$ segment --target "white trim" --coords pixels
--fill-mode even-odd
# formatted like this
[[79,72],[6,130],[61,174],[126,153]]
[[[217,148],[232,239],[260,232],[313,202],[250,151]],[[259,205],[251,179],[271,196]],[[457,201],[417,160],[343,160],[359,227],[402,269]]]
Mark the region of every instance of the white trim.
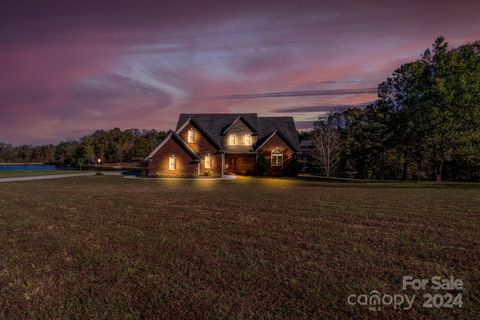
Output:
[[261,145],[256,148],[256,150],[258,150],[266,144],[278,131],[279,130],[275,130]]
[[153,157],[154,154],[159,151],[162,146],[172,137],[173,133],[172,131],[155,149],[146,157],[146,161],[147,160]]
[[[153,151],[149,154],[145,160],[148,160],[152,158],[154,154],[158,152],[168,140],[172,138],[172,137],[175,133],[172,131]],[[182,143],[192,154],[197,156],[198,159],[193,159],[196,161],[201,161],[201,159],[199,155],[180,137],[177,134],[177,137],[182,141],[178,143]]]
[[224,176],[225,166],[225,154],[223,153],[222,152],[221,168],[221,174],[222,178]]
[[196,155],[198,159],[196,159],[194,160],[201,161],[201,158],[196,151],[191,148],[189,144],[184,141],[181,137],[177,135],[177,137],[181,140],[181,144],[182,142],[183,144],[192,154]]
[[[277,147],[271,151],[271,167],[276,167],[283,166],[283,152],[280,151],[279,147]],[[281,159],[281,163],[278,162],[279,158]],[[275,158],[275,162],[274,164],[274,160]]]
[[242,117],[240,116],[238,116],[227,128],[223,130],[222,134],[226,134],[229,129]]
[[[198,124],[195,123],[194,125],[196,128],[196,130],[200,136],[201,137],[205,138],[212,146],[218,150],[221,150],[221,148],[215,140],[207,131]],[[194,120],[190,117],[175,133],[178,134],[189,124]],[[188,142],[186,142],[187,144],[188,146]],[[188,141],[188,136],[187,139]]]
[[178,133],[177,134],[179,133],[189,124],[192,119],[191,117],[189,118],[188,118],[186,122],[174,133]]

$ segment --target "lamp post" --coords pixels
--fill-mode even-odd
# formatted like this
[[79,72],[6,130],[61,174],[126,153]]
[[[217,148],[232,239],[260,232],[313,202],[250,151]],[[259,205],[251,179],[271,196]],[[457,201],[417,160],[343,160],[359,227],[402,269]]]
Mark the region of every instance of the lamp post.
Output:
[[95,174],[100,175],[102,175],[101,170],[101,165],[102,161],[101,158],[98,158],[97,161],[97,173]]

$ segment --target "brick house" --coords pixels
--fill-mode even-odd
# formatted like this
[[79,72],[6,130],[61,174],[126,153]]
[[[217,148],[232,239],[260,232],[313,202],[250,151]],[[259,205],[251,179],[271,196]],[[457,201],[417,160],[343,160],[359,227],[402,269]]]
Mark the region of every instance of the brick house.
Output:
[[292,117],[258,117],[256,113],[246,114],[181,114],[178,120],[176,130],[171,132],[146,158],[149,176],[184,176],[188,177],[203,176],[222,176],[226,174],[254,174],[257,157],[262,153],[267,163],[266,175],[280,175],[284,166],[300,151],[296,127]]

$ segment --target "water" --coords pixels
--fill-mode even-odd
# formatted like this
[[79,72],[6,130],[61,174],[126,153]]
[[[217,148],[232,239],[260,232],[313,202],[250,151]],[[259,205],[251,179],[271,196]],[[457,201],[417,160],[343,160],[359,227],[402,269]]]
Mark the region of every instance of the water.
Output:
[[44,171],[59,170],[74,169],[72,168],[65,168],[54,165],[38,164],[0,164],[0,171],[36,171],[40,170]]

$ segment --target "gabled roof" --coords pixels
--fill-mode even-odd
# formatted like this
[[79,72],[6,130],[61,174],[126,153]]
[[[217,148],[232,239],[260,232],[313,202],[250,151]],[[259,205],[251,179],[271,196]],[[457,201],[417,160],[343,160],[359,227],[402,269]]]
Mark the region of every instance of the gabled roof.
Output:
[[232,124],[238,121],[244,122],[254,133],[258,133],[258,141],[262,141],[272,134],[276,130],[280,133],[282,138],[291,146],[294,151],[300,150],[296,127],[292,117],[260,117],[255,113],[245,113],[241,114],[233,113],[219,113],[215,114],[180,114],[177,124],[176,132],[189,121],[193,121],[199,128],[203,129],[210,138],[221,148],[218,149],[224,149],[224,134]]
[[238,116],[234,121],[222,130],[222,135],[225,135],[232,126],[238,121],[240,121],[246,125],[252,132],[252,133],[256,135],[257,133],[256,128],[253,128],[248,122],[244,120],[242,116]]
[[184,125],[186,121],[190,118],[207,132],[214,140],[214,141],[224,149],[223,142],[223,138],[222,133],[224,129],[230,125],[240,116],[253,128],[258,128],[258,118],[256,113],[239,114],[229,113],[219,113],[217,114],[180,114],[177,124],[177,130]]
[[147,156],[146,161],[150,160],[153,156],[155,154],[171,139],[173,139],[191,156],[193,161],[201,161],[201,159],[197,153],[189,146],[185,142],[179,135],[172,131],[171,130],[170,132],[164,140]]
[[189,124],[191,124],[196,127],[209,142],[212,143],[213,146],[219,150],[223,149],[222,148],[222,146],[218,144],[215,140],[203,127],[196,123],[197,122],[190,117],[181,127],[176,130],[177,135],[181,131]]
[[299,151],[300,149],[297,130],[294,122],[293,117],[258,117],[259,129],[259,140],[263,139],[274,132],[276,129],[283,139],[291,146],[294,151]]
[[269,135],[257,141],[257,142],[254,147],[255,150],[258,150],[266,144],[270,139],[276,135],[278,135],[292,150],[297,151],[298,151],[295,146],[290,143],[289,141],[280,131],[276,130]]

